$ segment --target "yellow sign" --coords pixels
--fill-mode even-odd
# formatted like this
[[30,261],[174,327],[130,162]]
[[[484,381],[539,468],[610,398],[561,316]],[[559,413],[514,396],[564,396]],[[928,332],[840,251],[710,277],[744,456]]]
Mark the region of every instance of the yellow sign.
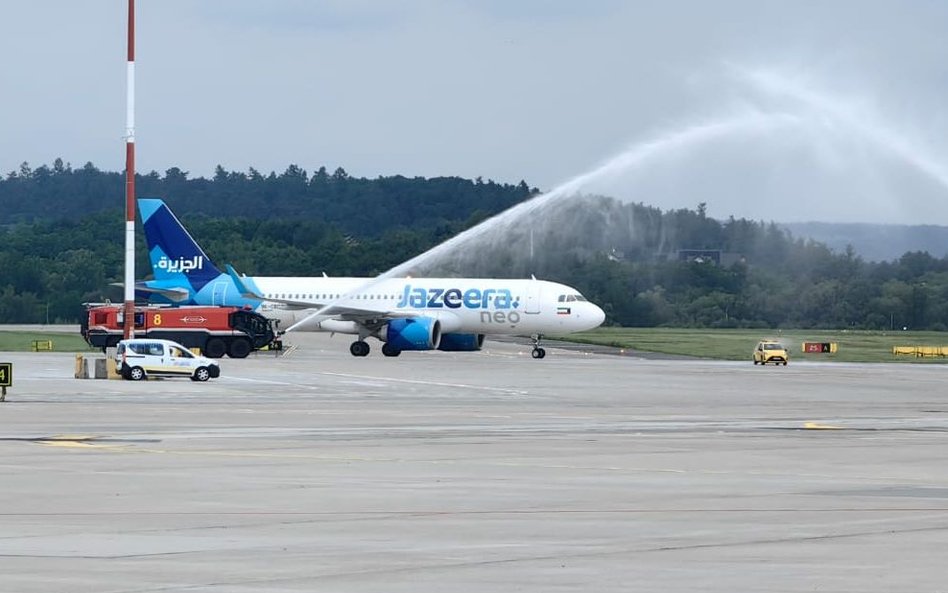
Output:
[[13,367],[12,363],[5,362],[0,364],[0,387],[8,387],[12,386],[13,372]]
[[836,353],[838,349],[838,344],[834,342],[833,343],[803,342],[802,347],[802,352],[806,354],[821,353]]

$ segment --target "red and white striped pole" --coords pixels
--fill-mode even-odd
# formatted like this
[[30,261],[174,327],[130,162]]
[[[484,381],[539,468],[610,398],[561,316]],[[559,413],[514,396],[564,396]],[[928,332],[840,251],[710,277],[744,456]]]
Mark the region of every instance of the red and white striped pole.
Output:
[[135,215],[136,211],[135,196],[134,137],[134,0],[128,0],[127,82],[126,121],[126,211],[125,234],[125,268],[124,291],[124,335],[126,339],[134,337],[135,277]]

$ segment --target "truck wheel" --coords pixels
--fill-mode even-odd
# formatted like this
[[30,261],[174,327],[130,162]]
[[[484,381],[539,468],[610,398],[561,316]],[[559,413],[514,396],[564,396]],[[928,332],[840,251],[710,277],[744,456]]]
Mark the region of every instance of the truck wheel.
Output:
[[221,338],[213,337],[206,342],[204,350],[205,355],[210,358],[222,358],[226,352],[226,344]]
[[206,382],[210,377],[210,373],[208,367],[200,367],[195,370],[192,380],[200,382]]
[[146,375],[144,371],[141,367],[131,367],[127,372],[127,378],[133,381],[140,381],[145,379]]
[[230,344],[228,353],[231,358],[246,358],[253,349],[250,341],[245,338],[236,338]]

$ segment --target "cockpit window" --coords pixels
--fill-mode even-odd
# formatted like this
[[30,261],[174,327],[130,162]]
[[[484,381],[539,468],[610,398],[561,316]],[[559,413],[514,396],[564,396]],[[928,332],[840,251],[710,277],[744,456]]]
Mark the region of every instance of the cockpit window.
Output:
[[574,294],[575,300],[575,301],[580,302],[587,302],[587,299],[581,295],[580,294],[576,294],[575,296]]
[[558,299],[558,302],[565,302],[566,300],[566,295],[559,295]]

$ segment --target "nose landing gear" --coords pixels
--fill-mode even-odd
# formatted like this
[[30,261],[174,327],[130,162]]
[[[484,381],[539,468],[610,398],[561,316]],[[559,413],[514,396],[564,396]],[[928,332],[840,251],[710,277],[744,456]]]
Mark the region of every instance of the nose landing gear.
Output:
[[540,346],[540,341],[542,336],[539,334],[534,334],[532,337],[534,347],[531,353],[532,358],[537,359],[542,359],[545,357],[546,353],[545,349]]

